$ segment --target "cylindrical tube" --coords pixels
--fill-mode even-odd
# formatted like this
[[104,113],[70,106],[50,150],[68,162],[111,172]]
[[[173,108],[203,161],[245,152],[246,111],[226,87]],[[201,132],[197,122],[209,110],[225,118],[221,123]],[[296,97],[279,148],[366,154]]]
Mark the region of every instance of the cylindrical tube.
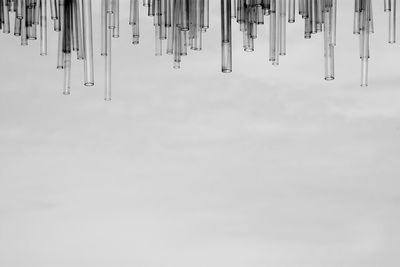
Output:
[[41,20],[40,25],[40,54],[43,55],[47,55],[47,1],[45,0],[40,0],[40,16]]
[[[107,27],[106,34],[106,47],[107,49],[105,59],[105,101],[111,101],[111,77],[112,79],[111,72],[111,45],[112,31],[114,30],[109,27]],[[111,16],[107,16],[107,26],[110,22]]]
[[222,48],[222,72],[224,73],[228,73],[232,72],[232,42],[231,15],[231,0],[221,0],[221,26]]
[[389,22],[389,43],[393,44],[394,43],[396,42],[396,0],[390,0]]
[[93,51],[93,43],[92,20],[92,9],[91,0],[83,0],[83,35],[85,55],[84,66],[84,86],[94,86],[94,74]]
[[290,23],[294,23],[295,21],[295,0],[289,0],[289,17],[288,22]]

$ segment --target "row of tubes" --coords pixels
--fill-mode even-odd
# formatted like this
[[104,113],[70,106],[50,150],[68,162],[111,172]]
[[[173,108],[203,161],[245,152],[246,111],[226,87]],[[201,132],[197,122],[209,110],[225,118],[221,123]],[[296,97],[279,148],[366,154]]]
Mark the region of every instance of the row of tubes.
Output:
[[[202,40],[203,32],[206,32],[209,27],[209,0],[143,0],[143,5],[146,7],[148,16],[152,17],[155,30],[155,55],[160,57],[163,53],[163,41],[166,41],[165,53],[173,56],[173,67],[179,70],[181,62],[181,57],[188,55],[188,49],[198,51],[202,50]],[[131,7],[131,10],[136,10],[136,7]]]
[[336,0],[298,0],[298,6],[296,0],[221,0],[221,20],[222,52],[222,71],[228,73],[232,71],[232,33],[231,18],[235,18],[243,35],[243,47],[245,51],[250,52],[254,51],[254,41],[258,35],[258,25],[263,25],[265,22],[265,17],[269,16],[269,60],[274,65],[279,65],[279,57],[286,55],[286,29],[287,23],[295,23],[296,5],[299,13],[305,22],[305,38],[310,39],[311,35],[320,32],[324,31],[325,80],[334,80],[334,48],[336,44]]
[[[222,72],[227,73],[232,72],[232,20],[235,19],[243,36],[243,47],[246,52],[254,51],[254,43],[258,36],[259,26],[265,24],[267,16],[269,20],[269,60],[274,65],[279,65],[279,57],[286,54],[286,23],[295,23],[297,11],[304,21],[304,36],[307,40],[314,34],[323,32],[324,40],[324,58],[325,80],[335,79],[334,62],[334,49],[336,45],[336,20],[337,0],[220,0],[221,8],[221,50]],[[13,28],[14,35],[21,38],[21,45],[27,45],[29,40],[40,39],[40,55],[47,55],[47,30],[48,16],[53,22],[54,31],[58,33],[58,47],[57,68],[64,70],[64,81],[63,94],[70,95],[71,73],[71,53],[76,52],[78,60],[82,60],[84,67],[84,86],[94,86],[92,11],[91,0],[0,0],[0,30],[9,34]],[[164,53],[173,56],[173,68],[180,68],[182,56],[186,56],[189,50],[202,50],[202,37],[209,27],[209,0],[130,0],[129,23],[132,28],[132,43],[138,45],[140,36],[139,19],[139,5],[144,6],[148,16],[152,17],[155,30],[155,53],[158,57]],[[105,100],[111,100],[111,58],[112,38],[119,38],[119,0],[101,0],[101,54],[105,59]],[[353,33],[359,36],[361,67],[361,86],[368,86],[369,39],[374,30],[371,0],[355,0]],[[384,11],[388,14],[389,24],[388,43],[396,43],[396,0],[384,0]],[[49,1],[50,15],[47,10]]]
[[[50,18],[53,22],[54,31],[58,33],[58,44],[57,69],[64,69],[64,79],[63,94],[70,95],[71,73],[71,51],[77,52],[77,59],[84,61],[84,85],[89,86],[94,86],[94,79],[92,27],[92,9],[90,0],[49,0],[50,4]],[[47,24],[48,12],[47,0],[0,0],[0,18],[1,22],[0,26],[4,33],[10,33],[11,26],[10,21],[12,17],[14,20],[14,35],[21,37],[21,45],[28,45],[28,40],[33,40],[40,39],[40,55],[47,55],[47,36],[48,26]]]

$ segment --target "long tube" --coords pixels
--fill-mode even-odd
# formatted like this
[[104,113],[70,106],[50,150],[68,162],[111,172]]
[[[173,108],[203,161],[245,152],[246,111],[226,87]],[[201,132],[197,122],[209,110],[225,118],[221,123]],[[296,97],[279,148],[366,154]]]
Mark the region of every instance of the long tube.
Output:
[[394,43],[396,42],[396,0],[390,0],[389,5],[390,3],[389,17],[389,43],[393,44]]
[[40,0],[40,46],[40,55],[45,56],[43,55],[47,55],[47,1],[45,0]]
[[[111,101],[111,76],[111,47],[112,43],[111,41],[113,28],[107,27],[106,34],[106,49],[107,49],[105,57],[105,101]],[[111,22],[112,16],[107,16],[107,24],[108,26]]]
[[221,0],[221,25],[222,47],[222,72],[224,73],[228,73],[232,72],[232,42],[231,15],[231,0]]
[[91,0],[83,0],[83,35],[85,55],[84,64],[84,86],[94,86],[94,73],[93,50],[93,43],[92,20],[92,9]]

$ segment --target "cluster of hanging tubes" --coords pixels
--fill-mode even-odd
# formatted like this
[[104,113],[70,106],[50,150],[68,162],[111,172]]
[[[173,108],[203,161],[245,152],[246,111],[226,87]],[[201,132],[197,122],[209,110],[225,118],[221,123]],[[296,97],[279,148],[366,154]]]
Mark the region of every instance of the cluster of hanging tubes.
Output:
[[[243,35],[243,49],[248,52],[254,51],[254,43],[258,35],[259,27],[269,19],[269,61],[274,65],[279,65],[279,57],[286,55],[286,24],[296,22],[296,11],[304,21],[304,38],[309,39],[314,34],[321,32],[324,38],[324,58],[325,80],[334,80],[334,50],[336,43],[337,0],[221,0],[221,28],[222,72],[227,73],[232,72],[232,20],[236,20]],[[63,94],[70,95],[72,51],[76,53],[77,59],[82,61],[84,66],[84,86],[94,86],[92,7],[91,0],[0,0],[0,29],[8,35],[13,29],[13,34],[21,38],[21,45],[28,45],[29,40],[40,39],[40,55],[47,55],[47,43],[48,19],[52,21],[54,31],[58,33],[58,45],[57,68],[64,70],[64,79]],[[137,46],[140,37],[139,18],[140,5],[144,6],[148,16],[152,17],[155,30],[155,55],[160,56],[164,51],[173,57],[173,68],[180,68],[182,57],[187,55],[189,49],[198,51],[202,49],[202,37],[209,27],[209,0],[130,0],[129,23],[132,28],[132,43]],[[111,100],[111,66],[112,38],[119,38],[119,0],[101,0],[101,54],[105,59],[105,100]],[[371,0],[354,0],[354,22],[353,33],[359,36],[361,67],[361,86],[368,86],[369,36],[374,31],[372,5]],[[384,0],[384,11],[388,14],[389,22],[388,43],[396,43],[396,0]]]

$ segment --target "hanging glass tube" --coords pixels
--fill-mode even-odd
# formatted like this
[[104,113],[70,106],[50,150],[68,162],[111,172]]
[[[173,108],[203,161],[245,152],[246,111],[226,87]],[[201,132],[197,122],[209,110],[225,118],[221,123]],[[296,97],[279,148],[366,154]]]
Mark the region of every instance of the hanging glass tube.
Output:
[[385,0],[384,3],[384,11],[388,14],[389,22],[389,28],[388,41],[391,45],[392,44],[396,42],[396,0]]
[[221,43],[222,49],[222,72],[227,73],[232,72],[232,38],[231,17],[232,19],[231,12],[231,0],[221,0],[221,35],[222,39]]
[[47,0],[40,0],[40,54],[43,55],[47,55]]
[[84,86],[94,86],[94,73],[93,50],[93,43],[92,20],[92,9],[91,0],[83,0],[82,5],[82,10],[83,32],[83,36],[84,58]]
[[369,46],[370,34],[373,33],[373,22],[372,11],[371,0],[355,0],[354,25],[354,33],[359,35],[360,52],[361,64],[361,86],[368,86],[368,66],[370,54],[369,50]]
[[132,27],[132,44],[136,45],[139,44],[140,31],[139,30],[139,0],[130,0],[130,8],[129,23]]
[[102,0],[101,3],[101,46],[101,55],[104,56],[105,62],[105,82],[104,97],[105,101],[111,101],[112,97],[111,93],[112,87],[111,81],[112,67],[111,62],[112,56],[112,38],[119,38],[119,0]]

